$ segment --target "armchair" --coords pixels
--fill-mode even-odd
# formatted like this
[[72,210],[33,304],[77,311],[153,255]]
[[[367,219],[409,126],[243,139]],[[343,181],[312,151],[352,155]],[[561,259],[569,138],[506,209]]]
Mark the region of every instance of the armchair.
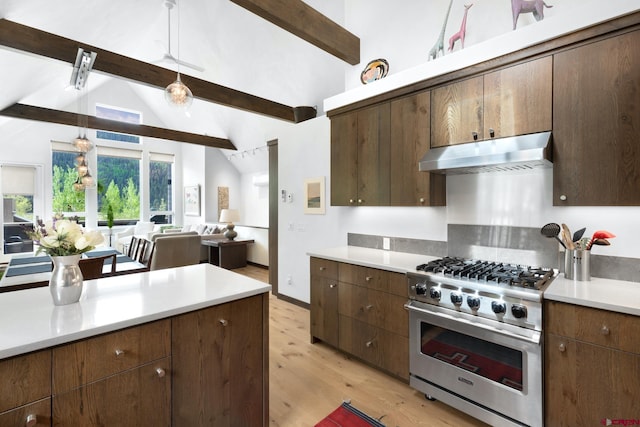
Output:
[[116,248],[119,252],[124,253],[125,245],[129,244],[133,236],[140,238],[148,239],[149,235],[154,229],[154,223],[152,222],[138,221],[135,226],[131,227],[119,232],[115,233],[115,242]]

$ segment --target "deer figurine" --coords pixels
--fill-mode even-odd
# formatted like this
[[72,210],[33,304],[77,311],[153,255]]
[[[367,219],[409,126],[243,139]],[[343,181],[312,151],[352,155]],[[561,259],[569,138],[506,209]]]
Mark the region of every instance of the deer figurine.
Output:
[[446,28],[446,26],[453,1],[454,0],[450,0],[449,6],[438,38],[436,42],[429,52],[428,58],[429,60],[437,58],[438,52],[441,52],[444,57],[444,35]]
[[464,49],[464,43],[466,31],[466,26],[468,10],[474,5],[472,3],[468,5],[464,5],[465,10],[460,29],[458,32],[454,34],[450,37],[449,42],[448,51],[452,51],[454,47],[456,41],[460,40],[461,44],[461,48]]

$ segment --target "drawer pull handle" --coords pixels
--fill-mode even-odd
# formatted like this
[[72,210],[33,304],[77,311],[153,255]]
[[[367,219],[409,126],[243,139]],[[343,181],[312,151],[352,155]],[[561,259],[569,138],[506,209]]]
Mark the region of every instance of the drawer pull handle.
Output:
[[352,204],[354,203],[354,199],[349,199],[349,203]]
[[370,304],[365,307],[367,311],[368,310],[371,310],[373,307],[374,306]]
[[601,329],[601,334],[604,335],[609,335],[610,333],[610,332],[609,328],[605,325],[603,325]]
[[165,377],[166,373],[164,369],[162,368],[158,368],[157,367],[156,372],[159,378],[161,378]]
[[373,345],[373,340],[369,340],[371,341],[367,341],[365,345],[366,345],[367,348],[371,348]]
[[335,284],[331,284],[328,286],[332,289],[338,286]]
[[420,198],[419,201],[420,203],[424,203],[425,201],[425,199],[424,198]]
[[116,357],[119,357],[124,355],[125,353],[125,351],[120,349],[116,349],[115,352]]
[[26,418],[25,422],[25,426],[28,427],[32,427],[36,425],[37,423],[37,415],[33,414],[29,414]]
[[489,129],[489,133],[491,138],[493,138],[495,136],[495,132],[494,129],[490,128]]
[[560,195],[560,197],[559,197],[561,201],[565,201],[567,200],[567,196],[565,195]]
[[561,343],[559,346],[559,350],[560,352],[564,352],[566,351],[566,347],[564,343]]
[[366,276],[365,279],[366,282],[370,282],[372,279],[372,277],[370,276]]
[[318,269],[321,271],[325,271],[326,269],[326,267],[322,266]]
[[477,140],[478,140],[478,133],[474,131],[473,133],[472,131],[472,136],[474,141]]
[[362,199],[358,199],[358,204],[362,204],[363,202],[363,200]]
[[219,323],[223,326],[227,326],[228,325],[228,321],[225,319],[219,319]]

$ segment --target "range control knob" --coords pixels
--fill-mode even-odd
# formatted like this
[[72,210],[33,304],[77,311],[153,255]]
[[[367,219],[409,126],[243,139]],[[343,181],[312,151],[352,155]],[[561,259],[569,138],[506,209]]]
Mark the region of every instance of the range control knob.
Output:
[[458,293],[451,293],[450,296],[451,301],[454,305],[458,307],[462,305],[463,299],[463,298],[462,294]]
[[522,305],[514,304],[511,308],[512,315],[516,318],[524,318],[527,316],[527,312],[526,307]]
[[417,295],[426,295],[427,293],[427,287],[425,283],[419,283],[415,285],[415,291]]
[[479,309],[480,305],[480,299],[479,297],[469,296],[467,298],[467,304],[472,310],[476,310]]
[[496,314],[504,314],[506,311],[506,304],[504,303],[499,302],[495,301],[492,301],[491,307],[493,312]]
[[441,291],[438,289],[434,287],[431,287],[429,290],[429,295],[431,299],[437,300],[439,301],[441,297]]

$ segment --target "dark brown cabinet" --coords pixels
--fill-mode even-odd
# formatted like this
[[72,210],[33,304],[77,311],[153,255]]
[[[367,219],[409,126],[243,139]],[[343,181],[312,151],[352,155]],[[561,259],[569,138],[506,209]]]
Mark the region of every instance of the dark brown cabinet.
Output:
[[51,350],[44,350],[0,361],[0,427],[28,426],[51,426]]
[[548,301],[545,305],[546,320],[545,325],[545,425],[556,426],[597,425],[608,418],[636,418],[637,404],[640,400],[640,389],[637,385],[637,380],[640,376],[640,342],[636,339],[640,333],[640,317],[568,304]]
[[110,333],[54,348],[52,365],[53,375],[53,426],[90,425],[144,425],[171,426],[171,373],[170,320],[163,320]]
[[331,121],[331,204],[335,206],[384,206],[389,205],[389,167],[390,143],[390,103],[381,104],[333,117]]
[[316,258],[311,258],[311,331],[312,341],[318,338],[379,368],[401,379],[408,381],[409,374],[408,361],[408,314],[404,307],[408,297],[407,292],[406,278],[403,274]]
[[338,346],[338,262],[312,257],[310,258],[310,329],[312,343],[318,339],[336,347]]
[[432,91],[431,146],[436,147],[552,130],[552,56],[542,58],[522,63],[468,79],[438,87]]
[[553,178],[553,204],[560,206],[623,206],[640,205],[640,66],[640,30],[577,47],[554,55],[553,132],[554,167]]
[[172,355],[175,375],[173,379],[172,406],[173,426],[268,426],[268,323],[267,295],[258,295],[174,317],[172,321]]
[[430,148],[430,91],[424,91],[417,94],[391,101],[391,140],[392,148],[390,152],[390,206],[444,206],[446,202],[446,179],[444,175],[419,172],[418,163]]

